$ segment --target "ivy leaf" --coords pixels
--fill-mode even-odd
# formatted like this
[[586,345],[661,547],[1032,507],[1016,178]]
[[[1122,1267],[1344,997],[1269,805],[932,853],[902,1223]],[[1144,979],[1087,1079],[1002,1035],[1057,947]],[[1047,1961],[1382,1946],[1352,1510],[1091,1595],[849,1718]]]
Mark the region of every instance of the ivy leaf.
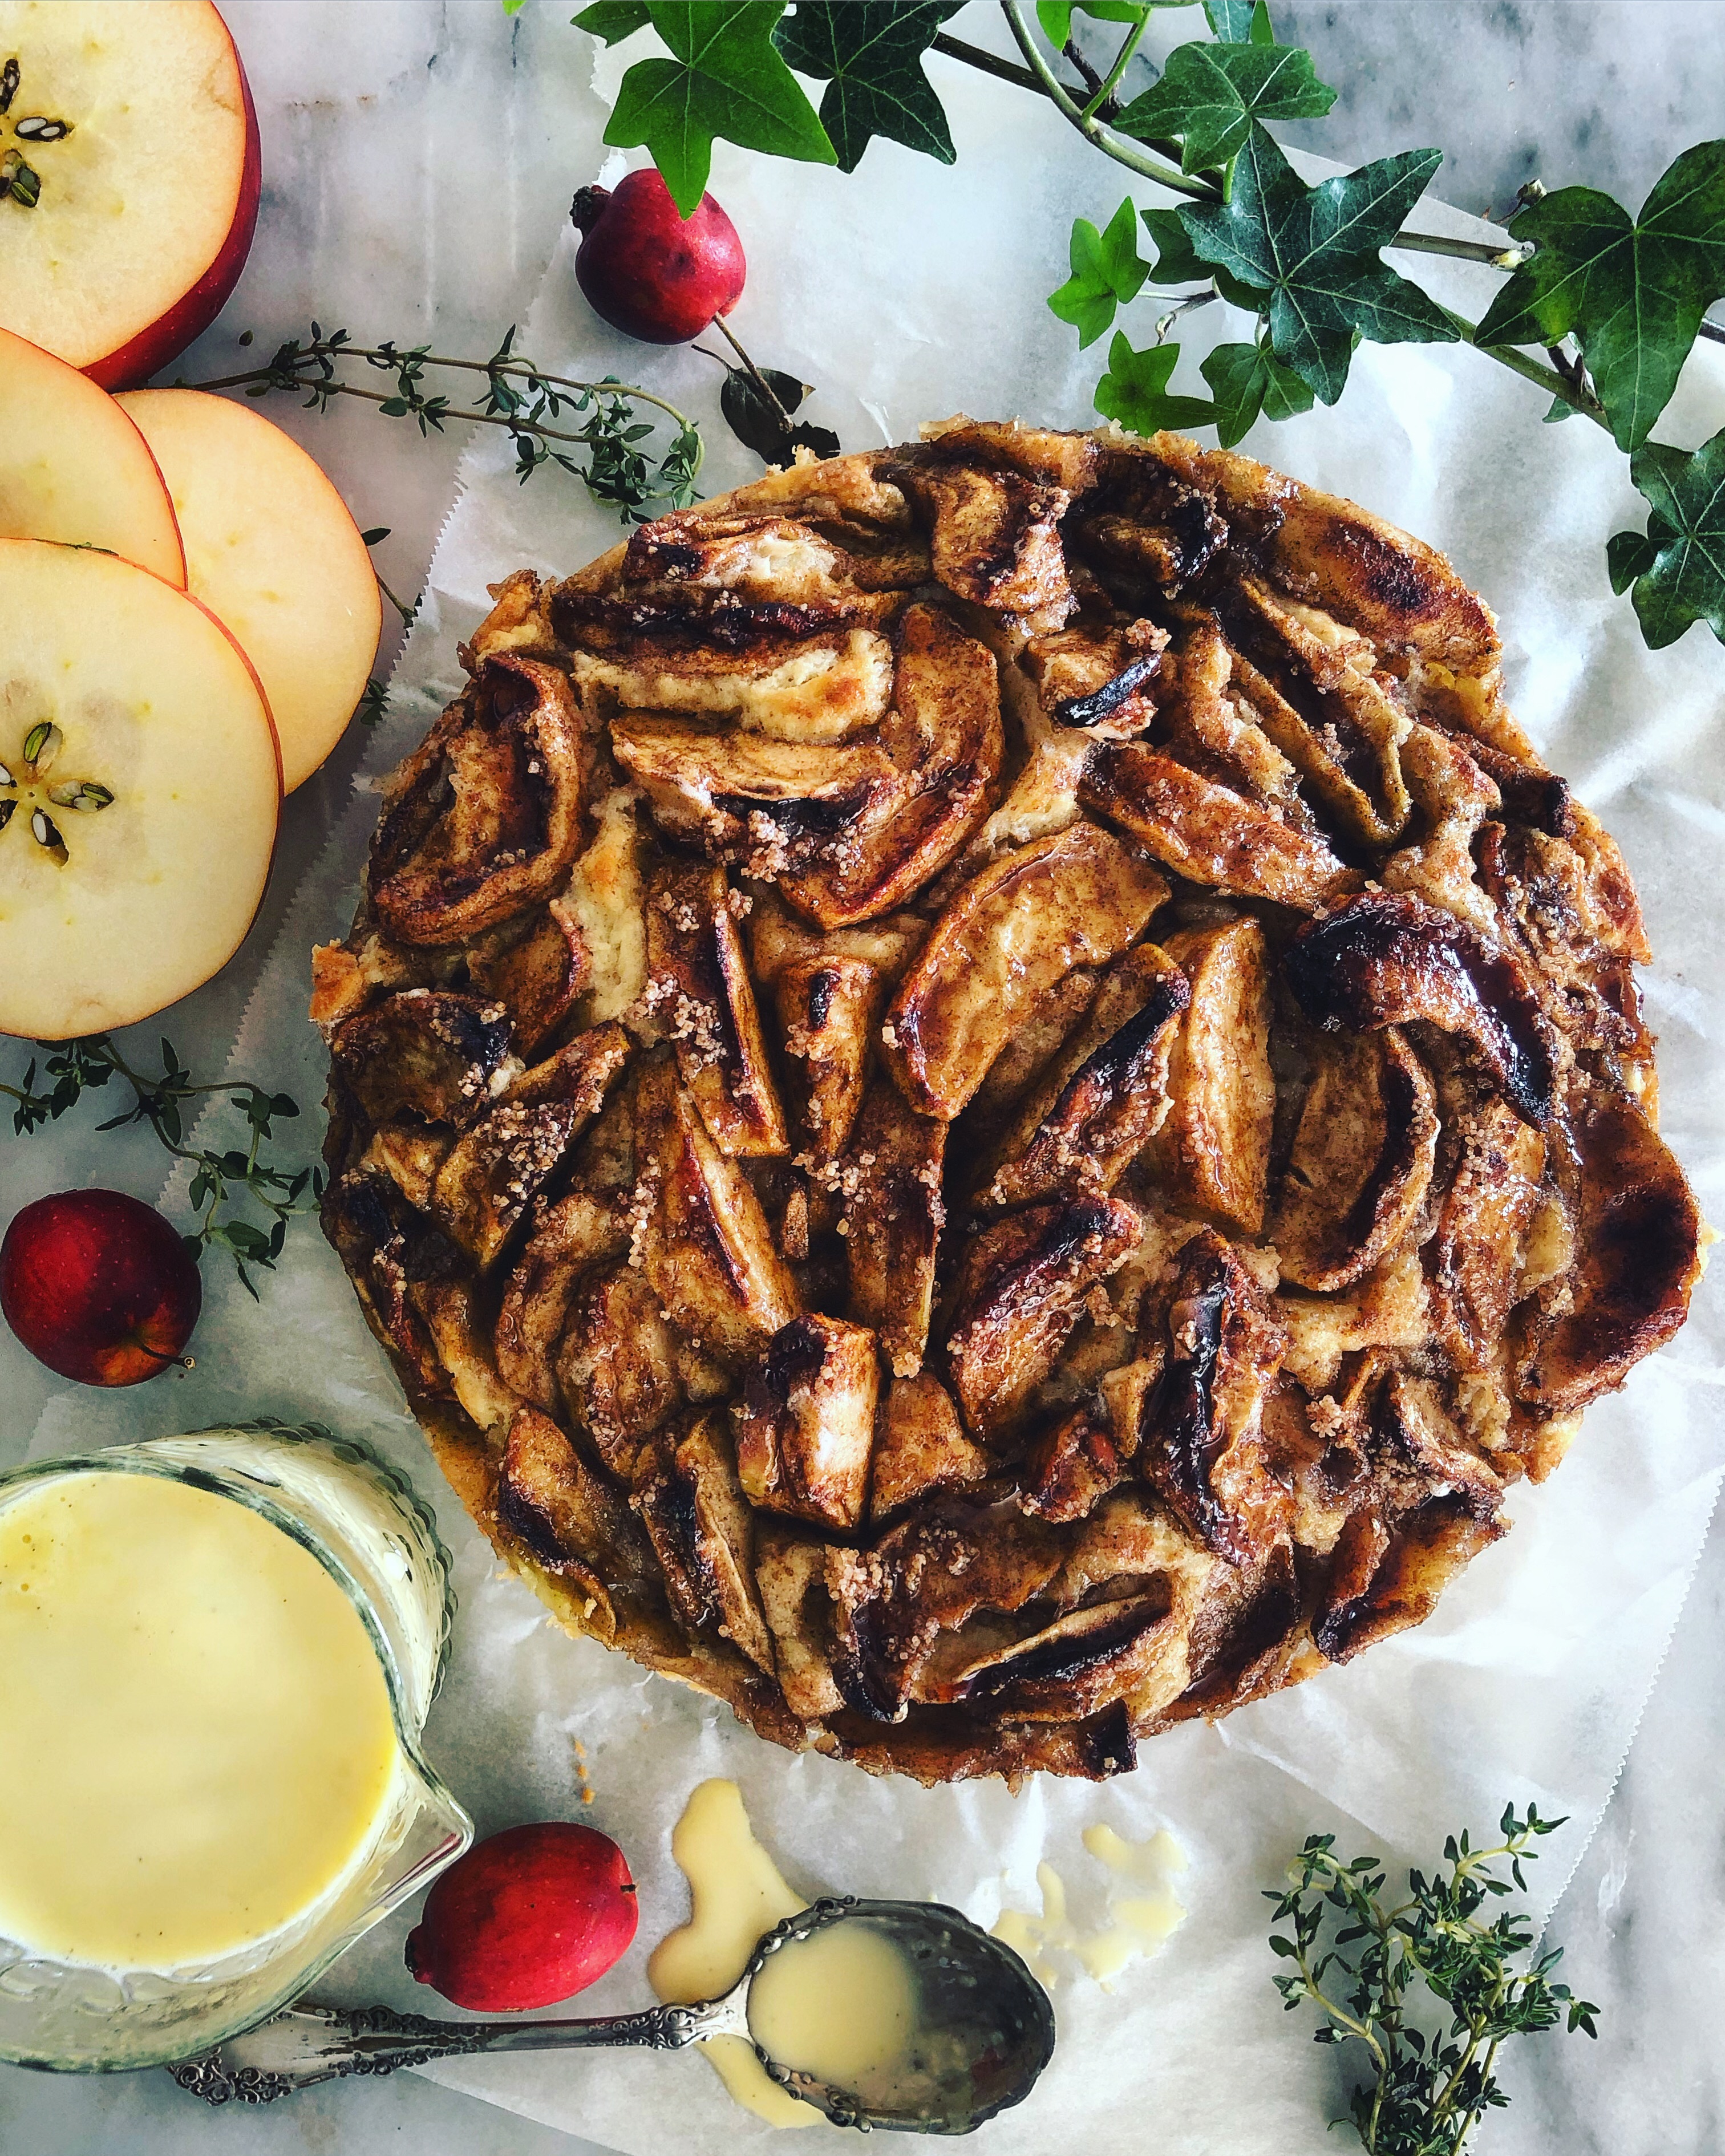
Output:
[[1477,331],[1476,342],[1551,345],[1573,334],[1584,358],[1620,449],[1638,449],[1670,398],[1707,306],[1725,293],[1725,141],[1713,141],[1684,151],[1656,183],[1636,221],[1604,192],[1579,186],[1556,191],[1522,211],[1508,226],[1516,239],[1534,241],[1537,250],[1500,291]]
[[887,0],[801,0],[795,14],[778,23],[773,41],[788,64],[800,73],[829,81],[819,109],[819,120],[833,145],[842,172],[853,172],[873,136],[880,135],[950,165],[957,161],[943,107],[923,70],[921,60],[942,24],[964,4],[964,0],[916,0],[916,5],[887,4]]
[[594,3],[580,11],[572,19],[574,25],[601,38],[608,46],[621,42],[648,25],[651,13],[644,0],[594,0]]
[[1232,342],[1214,347],[1201,363],[1201,372],[1214,394],[1214,421],[1221,446],[1230,449],[1243,439],[1261,413],[1276,422],[1309,410],[1314,400],[1312,388],[1259,345]]
[[836,155],[813,108],[772,42],[772,31],[783,12],[783,0],[649,0],[648,18],[675,57],[639,61],[625,74],[603,141],[613,147],[648,146],[683,218],[698,208],[710,172],[712,141],[719,137],[767,154],[803,162],[833,164]]
[[1042,32],[1059,52],[1072,36],[1072,16],[1081,13],[1096,20],[1135,25],[1146,17],[1153,7],[1189,4],[1190,0],[1038,0],[1036,13]]
[[1167,385],[1179,357],[1180,346],[1172,344],[1155,345],[1142,352],[1134,350],[1122,331],[1116,332],[1111,346],[1108,370],[1097,383],[1094,406],[1104,417],[1113,418],[1133,433],[1147,436],[1165,428],[1188,428],[1208,424],[1214,418],[1214,408],[1207,400],[1167,393]]
[[1307,382],[1321,402],[1333,405],[1343,392],[1356,337],[1382,342],[1455,341],[1458,333],[1449,316],[1422,290],[1388,268],[1378,252],[1394,235],[1443,160],[1438,149],[1406,151],[1307,187],[1265,130],[1255,123],[1237,159],[1230,199],[1224,204],[1182,205],[1177,212],[1198,255],[1261,295],[1276,357]]
[[1047,301],[1052,312],[1079,330],[1081,349],[1091,345],[1111,325],[1117,305],[1135,299],[1150,272],[1137,252],[1135,207],[1127,198],[1101,233],[1087,218],[1075,219],[1068,246],[1072,276]]
[[1620,532],[1609,542],[1608,561],[1615,593],[1630,588],[1645,644],[1657,650],[1677,640],[1696,621],[1703,621],[1725,643],[1725,429],[1692,454],[1660,444],[1646,443],[1631,458],[1630,477],[1650,504],[1646,533]]
[[1169,54],[1162,79],[1125,107],[1115,123],[1119,131],[1146,141],[1180,138],[1183,170],[1189,173],[1225,162],[1244,146],[1254,121],[1323,116],[1333,105],[1337,92],[1317,79],[1308,52],[1260,44],[1193,43],[1178,48]]
[[1214,38],[1224,43],[1248,43],[1259,46],[1271,46],[1276,43],[1266,0],[1204,0],[1204,12]]

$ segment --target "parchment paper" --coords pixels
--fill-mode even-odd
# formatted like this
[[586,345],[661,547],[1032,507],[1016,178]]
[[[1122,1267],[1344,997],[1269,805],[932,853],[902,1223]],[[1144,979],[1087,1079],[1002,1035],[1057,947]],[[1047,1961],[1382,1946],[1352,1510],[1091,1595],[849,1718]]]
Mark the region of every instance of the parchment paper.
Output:
[[[1038,1781],[1013,1798],[996,1784],[927,1792],[757,1742],[721,1709],[552,1629],[526,1589],[506,1578],[439,1481],[331,1252],[304,1224],[256,1304],[211,1266],[195,1383],[52,1400],[32,1446],[37,1456],[244,1412],[320,1418],[372,1437],[436,1500],[463,1597],[454,1668],[428,1732],[430,1753],[486,1830],[522,1818],[575,1814],[619,1835],[641,1885],[641,1938],[583,2007],[607,2011],[644,1999],[645,1951],[686,1909],[668,1836],[687,1792],[706,1774],[735,1775],[761,1836],[800,1887],[945,1898],[989,1924],[1004,1901],[1034,1909],[1039,1858],[1061,1871],[1081,1919],[1101,1914],[1106,1878],[1078,1839],[1098,1819],[1137,1841],[1167,1825],[1192,1859],[1178,1886],[1190,1917],[1160,1957],[1128,1969],[1111,1996],[1071,1969],[1056,1990],[1060,2046],[1033,2100],[983,2132],[988,2156],[1323,2150],[1340,2084],[1333,2058],[1280,2011],[1260,1893],[1307,1832],[1326,1829],[1401,1862],[1434,1858],[1446,1830],[1492,1824],[1507,1799],[1573,1819],[1531,1876],[1535,1903],[1548,1911],[1609,1793],[1681,1604],[1725,1463],[1717,1400],[1725,1322],[1707,1284],[1679,1342],[1593,1410],[1568,1462],[1543,1489],[1513,1492],[1514,1532],[1475,1562],[1427,1625],[1287,1695],[1146,1744],[1137,1774],[1101,1788]],[[1605,537],[1642,517],[1620,457],[1587,422],[1540,427],[1538,392],[1456,347],[1364,347],[1340,410],[1256,431],[1245,447],[1306,480],[1348,495],[1441,547],[1502,615],[1512,703],[1542,751],[1618,836],[1639,883],[1658,961],[1644,983],[1661,1045],[1664,1129],[1716,1219],[1725,1167],[1725,1101],[1711,1075],[1725,1014],[1717,947],[1725,839],[1724,653],[1703,629],[1652,655],[1605,581]],[[920,420],[958,409],[1086,425],[1100,359],[1045,311],[1075,212],[1106,219],[1122,177],[1046,119],[1004,126],[999,91],[941,62],[961,158],[952,172],[877,141],[856,179],[719,151],[712,184],[747,239],[753,275],[737,323],[758,357],[819,383],[810,410],[853,448],[912,437]],[[554,475],[518,486],[505,444],[477,439],[360,787],[298,896],[245,1016],[231,1067],[319,1099],[324,1053],[305,1019],[310,944],[345,932],[376,805],[373,788],[458,685],[454,646],[486,609],[485,583],[521,563],[567,572],[614,541],[617,525]],[[644,2054],[508,2058],[433,2069],[453,2086],[639,2156],[691,2156],[765,2143],[701,2062]],[[693,352],[654,352],[610,336],[578,296],[566,231],[522,342],[548,368],[643,380],[708,422],[711,491],[756,470],[716,418],[717,369]],[[376,1933],[326,1980],[332,1996],[429,2005],[399,1969],[400,1922]],[[1685,385],[1662,434],[1692,443],[1725,389],[1720,369]],[[1421,260],[1422,281],[1476,318],[1490,274]],[[1209,341],[1247,333],[1220,305],[1187,318],[1182,388]],[[1481,229],[1425,204],[1431,228]]]

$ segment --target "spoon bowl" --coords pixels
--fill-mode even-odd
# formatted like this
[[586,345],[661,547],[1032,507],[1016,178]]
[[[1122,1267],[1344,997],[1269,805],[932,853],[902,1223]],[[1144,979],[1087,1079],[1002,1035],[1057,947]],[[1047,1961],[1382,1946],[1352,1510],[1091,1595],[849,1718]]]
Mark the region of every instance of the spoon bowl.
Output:
[[[935,1904],[832,1897],[786,1920],[760,1941],[742,1983],[751,2040],[769,2076],[839,2125],[934,2133],[965,2133],[1026,2097],[1053,2054],[1055,2024],[1046,1994],[1017,1954],[948,1907]],[[911,2012],[902,2046],[883,2047],[840,2079],[773,2056],[748,2000],[773,1957],[842,1931],[860,1933],[900,1958],[910,1979]]]
[[[177,2084],[211,2103],[265,2103],[331,2078],[378,2075],[444,2058],[499,2051],[644,2046],[675,2051],[712,2036],[737,2035],[751,2043],[771,2078],[840,2126],[936,2134],[965,2134],[1027,2097],[1053,2054],[1055,2017],[1042,1987],[1013,1950],[944,1904],[823,1899],[762,1936],[738,1984],[716,1999],[594,2020],[449,2022],[380,2006],[347,2009],[305,2001],[209,2051],[169,2067]],[[902,2041],[859,2056],[840,2074],[813,2054],[803,2061],[778,2059],[758,2041],[749,2015],[756,1981],[778,1955],[800,1949],[851,1926],[902,1965],[909,2005]]]

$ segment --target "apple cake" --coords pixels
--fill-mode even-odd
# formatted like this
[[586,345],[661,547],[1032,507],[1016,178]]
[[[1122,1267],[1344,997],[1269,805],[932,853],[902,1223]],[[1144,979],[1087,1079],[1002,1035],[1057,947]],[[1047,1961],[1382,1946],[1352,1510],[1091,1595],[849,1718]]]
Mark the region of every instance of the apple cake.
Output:
[[1682,1324],[1702,1240],[1696,1203],[1656,1127],[1656,1075],[1633,968],[1650,954],[1621,855],[1505,709],[1493,617],[1437,552],[1348,503],[1182,438],[1068,434],[957,419],[911,445],[797,466],[654,523],[565,581],[514,573],[462,654],[469,683],[388,784],[352,934],[316,953],[313,1014],[331,1050],[326,1230],[447,1473],[483,1530],[566,1625],[723,1699],[763,1737],[921,1779],[1126,1771],[1141,1738],[1307,1677],[1430,1614],[1445,1582],[1506,1531],[1505,1490],[1558,1464],[1586,1406]]

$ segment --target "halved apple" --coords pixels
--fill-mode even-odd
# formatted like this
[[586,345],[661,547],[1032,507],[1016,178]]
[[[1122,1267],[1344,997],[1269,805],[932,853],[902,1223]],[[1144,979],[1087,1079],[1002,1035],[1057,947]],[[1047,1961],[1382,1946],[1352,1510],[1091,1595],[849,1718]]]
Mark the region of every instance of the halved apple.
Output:
[[213,321],[239,279],[254,232],[262,177],[257,121],[244,69],[225,23],[210,0],[151,0],[151,5],[120,5],[114,0],[0,0],[0,52],[10,90],[0,121],[1,323],[82,369],[107,389],[142,382],[182,351]]
[[186,582],[183,551],[167,486],[143,437],[113,398],[77,369],[21,337],[0,328],[0,536],[34,538],[99,547],[141,565],[177,587]]
[[366,546],[341,497],[312,458],[287,434],[249,406],[194,389],[131,391],[116,400],[138,427],[165,476],[186,549],[187,588],[238,639],[264,685],[281,742],[285,790],[290,793],[322,764],[345,730],[365,687],[382,626],[379,589]]
[[280,808],[280,760],[266,700],[241,649],[205,608],[146,571],[105,553],[33,540],[0,539],[0,1033],[56,1040],[126,1025],[158,1012],[214,975],[244,941],[264,891]]

